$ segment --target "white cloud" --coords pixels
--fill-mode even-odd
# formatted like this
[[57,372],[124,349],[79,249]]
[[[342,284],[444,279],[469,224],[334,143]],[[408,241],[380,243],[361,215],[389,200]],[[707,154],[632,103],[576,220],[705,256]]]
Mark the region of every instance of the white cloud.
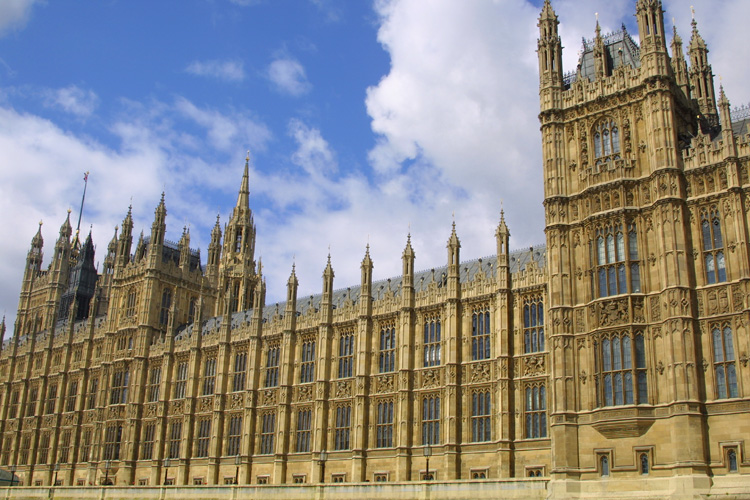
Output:
[[195,61],[191,63],[186,67],[185,71],[193,75],[211,77],[230,82],[241,82],[245,77],[243,62],[239,61],[227,60],[228,61],[212,60],[207,61]]
[[13,29],[18,29],[23,28],[26,24],[30,15],[33,6],[39,0],[3,0],[0,4],[0,37]]
[[49,89],[42,91],[42,95],[45,105],[63,110],[64,111],[84,118],[90,116],[95,110],[98,105],[99,100],[97,95],[93,91],[82,89],[74,85],[58,89]]
[[328,143],[322,136],[318,129],[310,128],[298,119],[292,119],[289,124],[289,132],[294,138],[297,143],[298,147],[292,156],[292,161],[303,168],[310,175],[318,175],[330,173],[336,170],[336,162],[335,157]]
[[265,125],[250,117],[240,113],[224,114],[216,110],[198,108],[195,104],[184,98],[178,98],[175,104],[176,111],[206,129],[208,141],[214,148],[225,151],[229,151],[246,146],[256,149],[263,149],[271,136],[270,132]]
[[300,96],[310,91],[311,85],[307,79],[304,67],[297,60],[286,57],[275,59],[269,66],[267,72],[267,76],[279,92],[295,96]]

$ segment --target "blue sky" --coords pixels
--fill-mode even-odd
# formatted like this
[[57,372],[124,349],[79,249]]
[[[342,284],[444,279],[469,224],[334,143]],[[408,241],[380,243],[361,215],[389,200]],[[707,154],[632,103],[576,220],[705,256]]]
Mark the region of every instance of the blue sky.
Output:
[[[359,263],[369,242],[377,279],[398,274],[407,232],[411,231],[419,270],[442,265],[452,220],[456,221],[464,260],[494,254],[494,232],[503,203],[514,249],[544,242],[537,92],[536,26],[541,0],[376,0],[223,0],[59,2],[36,0],[0,1],[0,174],[0,308],[13,322],[25,256],[39,220],[44,220],[45,267],[68,207],[77,215],[84,171],[91,171],[82,228],[92,230],[100,262],[114,231],[132,202],[136,232],[148,232],[161,191],[166,191],[168,239],[178,240],[184,226],[190,226],[192,246],[205,250],[217,212],[223,224],[234,204],[247,149],[251,159],[251,203],[258,228],[257,254],[263,259],[270,301],[281,300],[292,262],[296,262],[301,296],[319,292],[329,246],[336,275],[335,288],[359,283]],[[696,6],[698,25],[711,50],[710,59],[733,104],[750,103],[747,81],[750,45],[740,42],[750,14],[750,3],[745,0],[665,0],[667,28],[672,29],[672,17],[686,45],[690,37],[690,3]],[[574,68],[581,37],[592,37],[596,11],[605,32],[624,24],[636,35],[634,0],[557,0],[552,2],[561,20],[566,70]]]

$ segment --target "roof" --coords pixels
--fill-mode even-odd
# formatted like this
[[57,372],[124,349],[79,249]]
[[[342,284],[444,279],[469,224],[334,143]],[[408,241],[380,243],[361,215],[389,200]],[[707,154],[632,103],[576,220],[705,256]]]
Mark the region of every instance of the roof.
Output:
[[[626,65],[635,68],[640,67],[640,48],[627,31],[626,27],[623,24],[621,29],[602,36],[608,61],[608,66],[613,70],[621,66]],[[595,39],[588,40],[582,39],[582,47],[576,72],[572,72],[565,75],[565,85],[568,86],[578,78],[578,74],[592,82],[596,79],[594,56],[594,49]]]
[[[524,270],[532,260],[541,269],[546,265],[546,245],[540,244],[527,249],[512,251],[509,256],[510,271],[514,274]],[[465,283],[475,279],[476,273],[483,272],[488,278],[493,276],[497,261],[497,255],[461,262],[460,267],[460,282]],[[431,282],[436,282],[438,287],[442,287],[447,277],[448,265],[415,272],[414,279],[415,292],[425,291]],[[397,276],[372,282],[372,293],[375,300],[382,298],[390,291],[396,296],[400,295],[403,276]],[[332,297],[333,308],[341,307],[348,301],[357,303],[361,295],[361,285],[334,290]],[[316,294],[306,297],[297,297],[297,315],[304,315],[312,308],[315,312],[321,308],[322,294]],[[275,316],[282,316],[286,308],[286,301],[266,305],[263,311],[264,322]],[[253,309],[233,313],[231,317],[231,328],[234,329],[251,321]],[[224,320],[220,315],[203,321],[202,330],[204,335],[219,328]],[[176,335],[176,340],[192,335],[194,325],[184,325]]]

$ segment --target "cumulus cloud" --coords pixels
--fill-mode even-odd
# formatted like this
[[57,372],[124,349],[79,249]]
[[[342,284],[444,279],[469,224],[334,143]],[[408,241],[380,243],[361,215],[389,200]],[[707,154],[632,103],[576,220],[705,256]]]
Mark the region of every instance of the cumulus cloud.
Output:
[[300,62],[294,59],[286,57],[274,59],[267,69],[267,76],[274,86],[276,90],[282,93],[294,96],[300,96],[309,92],[312,85],[308,82],[304,68]]
[[292,119],[289,124],[289,133],[295,140],[298,146],[297,150],[292,154],[292,161],[303,168],[310,175],[319,175],[329,173],[336,170],[336,164],[335,157],[328,143],[322,136],[319,130],[308,126],[298,119]]
[[25,26],[29,18],[33,6],[39,0],[3,0],[0,4],[0,36],[5,34],[14,29],[19,29]]
[[245,77],[243,63],[240,61],[224,60],[226,61],[214,60],[207,61],[195,61],[189,64],[184,71],[199,76],[210,77],[229,82],[241,82]]
[[90,116],[95,110],[98,105],[99,100],[97,95],[93,91],[82,89],[74,85],[72,85],[58,89],[49,89],[42,91],[42,95],[45,105],[56,108],[83,118]]

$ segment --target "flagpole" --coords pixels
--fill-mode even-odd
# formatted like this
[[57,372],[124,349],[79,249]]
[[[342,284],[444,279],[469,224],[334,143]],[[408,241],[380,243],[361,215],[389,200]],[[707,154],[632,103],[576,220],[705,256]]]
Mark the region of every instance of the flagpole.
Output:
[[84,174],[84,187],[82,199],[80,207],[79,216],[76,231],[76,238],[78,238],[82,216],[82,214],[85,198],[89,173],[87,170]]

